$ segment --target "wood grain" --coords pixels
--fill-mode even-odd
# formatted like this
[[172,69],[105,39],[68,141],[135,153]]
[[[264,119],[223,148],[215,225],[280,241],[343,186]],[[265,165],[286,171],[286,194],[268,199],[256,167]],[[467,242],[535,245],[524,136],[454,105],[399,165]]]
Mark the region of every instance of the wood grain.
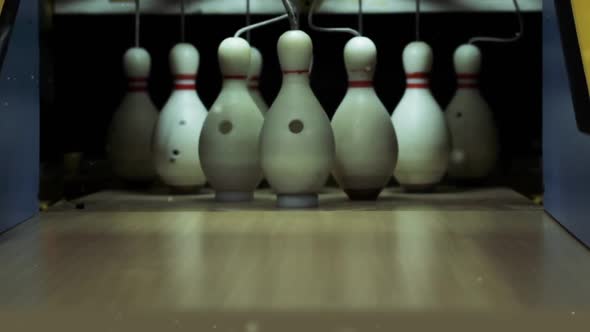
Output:
[[[351,202],[341,190],[333,187],[326,187],[320,196],[320,211],[379,211],[404,210],[528,210],[542,210],[541,206],[535,205],[528,199],[510,189],[500,187],[482,188],[472,188],[440,187],[437,192],[429,194],[404,194],[398,187],[388,188],[382,192],[378,201],[374,202]],[[255,200],[251,202],[226,204],[215,202],[213,192],[209,189],[204,189],[201,193],[193,195],[172,195],[167,188],[157,186],[147,191],[118,190],[106,190],[69,202],[63,202],[52,207],[51,211],[70,211],[79,203],[84,203],[84,210],[91,211],[241,211],[276,211],[276,197],[269,189],[258,190],[255,195]]]
[[[424,310],[434,312],[442,310],[522,310],[539,309],[580,310],[590,305],[590,254],[541,210],[520,202],[525,208],[493,209],[503,204],[492,203],[496,191],[487,199],[463,200],[463,209],[442,209],[440,202],[424,209],[416,208],[358,210],[353,203],[335,201],[348,207],[308,211],[277,211],[268,207],[246,210],[235,207],[226,211],[200,210],[194,206],[188,211],[170,209],[158,212],[133,208],[139,201],[114,199],[119,193],[101,193],[86,199],[89,207],[86,211],[58,208],[24,224],[0,237],[0,307],[106,309],[119,310],[125,309],[259,311],[355,311],[359,312]],[[520,196],[506,191],[499,201]]]

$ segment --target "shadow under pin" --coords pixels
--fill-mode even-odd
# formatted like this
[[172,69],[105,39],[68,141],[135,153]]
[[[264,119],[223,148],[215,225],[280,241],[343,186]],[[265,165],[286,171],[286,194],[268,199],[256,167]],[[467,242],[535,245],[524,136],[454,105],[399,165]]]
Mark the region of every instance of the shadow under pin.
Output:
[[374,189],[343,189],[346,194],[349,198],[350,200],[355,201],[376,201],[378,198],[383,189],[381,188],[378,188]]

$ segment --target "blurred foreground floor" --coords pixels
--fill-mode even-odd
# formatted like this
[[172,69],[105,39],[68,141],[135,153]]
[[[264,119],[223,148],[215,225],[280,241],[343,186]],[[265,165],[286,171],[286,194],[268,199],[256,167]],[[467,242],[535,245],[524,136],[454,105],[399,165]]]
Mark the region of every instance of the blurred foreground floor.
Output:
[[196,196],[171,196],[165,193],[102,192],[83,198],[85,210],[78,210],[64,203],[0,236],[0,308],[55,308],[125,310],[266,312],[270,311],[335,312],[481,311],[486,312],[543,310],[568,313],[590,309],[590,252],[567,233],[538,206],[508,189],[492,188],[409,196],[389,189],[378,203],[350,203],[341,193],[330,191],[322,195],[322,208],[308,211],[281,211],[274,209],[273,196],[261,191],[253,204],[226,205],[213,202],[209,193]]

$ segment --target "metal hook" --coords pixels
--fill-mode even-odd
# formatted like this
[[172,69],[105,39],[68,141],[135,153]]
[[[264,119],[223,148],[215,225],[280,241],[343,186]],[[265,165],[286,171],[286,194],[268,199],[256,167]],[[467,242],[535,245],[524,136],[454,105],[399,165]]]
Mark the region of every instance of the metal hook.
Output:
[[[361,35],[358,31],[351,28],[334,28],[320,27],[314,24],[313,21],[313,15],[319,4],[321,0],[314,0],[311,5],[308,12],[308,21],[309,25],[313,30],[325,32],[340,32],[349,33],[355,36],[361,36]],[[360,4],[362,0],[359,0]]]
[[506,43],[515,42],[519,40],[523,37],[524,33],[524,21],[522,13],[519,4],[517,0],[513,0],[517,17],[519,22],[519,32],[516,33],[514,37],[510,38],[486,37],[474,37],[469,40],[469,43],[472,44],[478,42],[487,42]]
[[186,13],[185,8],[185,0],[180,0],[181,19],[181,42],[185,43],[185,17]]
[[135,46],[138,47],[140,46],[140,31],[139,33],[140,27],[140,0],[135,0]]
[[284,19],[288,19],[288,14],[284,14],[277,17],[276,17],[260,22],[244,27],[238,30],[234,35],[234,37],[239,37],[245,32],[249,33],[251,30],[265,26],[269,25],[276,22],[280,21]]
[[[246,0],[246,26],[250,26],[251,24],[251,5],[250,0]],[[251,43],[251,35],[250,30],[248,30],[246,40],[247,38],[248,43]]]
[[416,16],[415,20],[416,28],[415,26],[416,32],[416,41],[420,41],[420,25],[421,7],[421,2],[420,0],[416,0]]
[[282,0],[284,6],[289,16],[290,25],[292,30],[298,30],[299,28],[299,21],[298,12],[295,5],[290,1],[292,0]]
[[363,0],[358,0],[358,31],[360,36],[364,35],[363,34],[364,29],[363,14]]

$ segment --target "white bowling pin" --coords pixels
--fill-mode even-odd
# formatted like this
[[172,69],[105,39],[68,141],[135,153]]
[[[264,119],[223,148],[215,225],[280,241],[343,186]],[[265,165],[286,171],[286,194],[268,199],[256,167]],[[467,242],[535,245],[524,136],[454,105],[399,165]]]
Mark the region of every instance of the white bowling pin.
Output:
[[440,182],[447,170],[451,145],[450,136],[443,111],[430,92],[428,78],[433,62],[432,50],[429,45],[423,42],[412,42],[405,49],[403,53],[403,63],[407,78],[407,88],[401,100],[391,116],[398,140],[399,151],[398,160],[394,175],[398,182],[408,191],[425,191],[432,190],[436,184]]
[[329,119],[310,87],[309,74],[312,58],[313,47],[311,38],[302,30],[291,30],[283,34],[278,41],[278,54],[283,73],[283,81],[280,91],[266,115],[261,135],[261,163],[266,179],[277,194],[279,207],[313,207],[318,205],[318,193],[325,184],[333,166],[335,150],[334,138]]
[[201,135],[199,147],[199,153],[203,169],[210,184],[216,192],[216,200],[221,201],[244,201],[252,199],[254,191],[262,179],[262,171],[260,167],[258,140],[264,117],[248,92],[247,78],[250,61],[250,46],[247,41],[241,38],[227,38],[219,45],[218,54],[221,70],[224,77],[223,86],[220,94],[214,103],[205,121]]
[[190,44],[183,43],[175,46],[171,51],[169,57],[171,71],[174,77],[174,85],[172,93],[160,114],[155,133],[154,144],[154,156],[156,169],[163,182],[171,186],[181,188],[202,187],[206,181],[199,158],[198,151],[200,133],[208,112],[197,94],[195,82],[199,64],[199,54],[196,48]]
[[476,46],[468,44],[459,47],[454,54],[454,63],[458,81],[458,90],[446,110],[446,117],[450,131],[453,145],[449,169],[449,176],[456,179],[471,180],[483,179],[493,171],[498,158],[498,138],[491,109],[480,93],[478,82],[478,78],[481,67],[481,52]]
[[251,57],[249,71],[248,76],[249,86],[249,90],[250,94],[257,105],[263,114],[267,112],[269,107],[264,99],[261,94],[259,88],[259,81],[262,70],[263,63],[263,59],[260,52],[256,47],[252,47]]
[[147,83],[151,65],[151,59],[149,54],[145,49],[136,47],[128,50],[124,56],[124,67],[128,80],[128,90],[111,121],[107,141],[107,150],[114,174],[123,179],[133,182],[149,182],[155,178],[156,173],[152,157],[152,142],[154,129],[158,116],[158,112],[147,92]]
[[354,37],[346,45],[344,51],[344,57],[349,79],[349,88],[343,100],[337,109],[333,118],[332,123],[336,144],[336,160],[334,170],[334,176],[341,187],[352,200],[375,200],[391,178],[397,159],[397,139],[387,110],[375,92],[373,85],[373,79],[377,58],[377,49],[375,45],[368,37]]

